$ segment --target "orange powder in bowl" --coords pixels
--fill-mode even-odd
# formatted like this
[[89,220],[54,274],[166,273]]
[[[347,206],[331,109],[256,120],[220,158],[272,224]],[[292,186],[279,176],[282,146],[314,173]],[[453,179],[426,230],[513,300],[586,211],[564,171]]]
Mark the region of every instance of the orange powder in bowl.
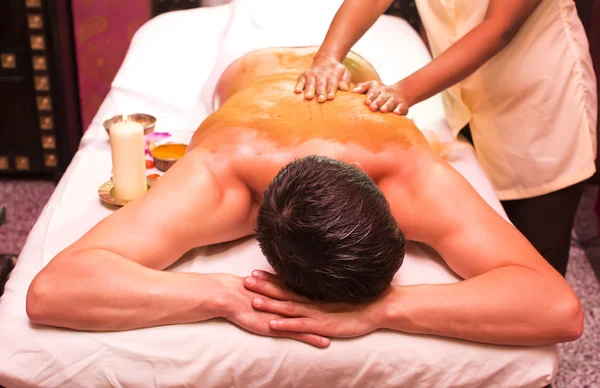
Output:
[[162,159],[179,159],[183,157],[187,149],[187,145],[183,144],[165,144],[155,147],[152,151],[152,155],[157,158]]

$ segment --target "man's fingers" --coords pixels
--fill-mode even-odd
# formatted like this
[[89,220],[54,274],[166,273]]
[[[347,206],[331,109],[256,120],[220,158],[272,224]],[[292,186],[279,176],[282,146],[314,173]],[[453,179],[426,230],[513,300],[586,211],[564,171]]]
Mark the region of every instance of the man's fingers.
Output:
[[265,298],[256,297],[252,299],[252,305],[255,309],[284,316],[293,317],[297,317],[310,316],[316,312],[299,302],[277,300]]
[[292,331],[284,331],[276,330],[271,328],[271,329],[268,335],[275,337],[288,338],[309,344],[310,345],[320,348],[326,348],[330,345],[331,341],[329,338],[322,336],[314,334],[308,333],[300,333]]
[[362,94],[366,93],[369,89],[370,87],[370,82],[362,82],[364,83],[360,83],[351,91],[354,93]]
[[379,110],[384,113],[392,112],[398,105],[398,104],[395,98],[391,97],[381,106]]
[[323,325],[316,320],[312,318],[293,318],[275,319],[270,321],[270,327],[274,330],[317,334],[319,335],[323,335],[324,329]]
[[321,75],[321,76],[316,77],[316,93],[317,101],[321,103],[326,101],[326,96],[327,78]]
[[261,270],[255,270],[252,272],[252,276],[258,279],[260,279],[268,281],[279,285],[283,285],[283,281],[280,278],[274,274]]
[[298,341],[304,342],[313,346],[320,348],[326,348],[330,345],[331,341],[329,338],[313,334],[303,334],[305,333],[300,334],[292,332],[289,333],[283,332],[282,335]]
[[302,92],[304,90],[306,81],[304,75],[300,75],[297,81],[297,83],[294,89],[294,92],[298,94]]
[[244,280],[244,284],[245,288],[255,292],[275,299],[282,300],[302,302],[308,299],[301,297],[290,291],[286,290],[283,286],[260,279],[256,279],[255,277],[246,277]]
[[305,84],[304,91],[305,91],[304,95],[305,99],[310,100],[314,99],[315,93],[315,77],[312,75],[309,75],[305,76]]

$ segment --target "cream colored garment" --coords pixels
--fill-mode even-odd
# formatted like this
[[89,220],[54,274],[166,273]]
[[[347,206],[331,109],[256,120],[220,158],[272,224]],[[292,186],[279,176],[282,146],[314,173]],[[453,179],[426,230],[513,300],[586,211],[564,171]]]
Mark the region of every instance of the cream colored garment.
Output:
[[[449,124],[455,136],[469,122],[478,159],[491,180],[498,197],[502,200],[526,198],[545,194],[577,183],[591,176],[595,170],[597,102],[595,78],[585,32],[579,20],[573,0],[543,0],[509,45],[468,78],[443,93],[444,106]],[[427,32],[434,58],[483,21],[490,0],[416,0],[417,6]]]

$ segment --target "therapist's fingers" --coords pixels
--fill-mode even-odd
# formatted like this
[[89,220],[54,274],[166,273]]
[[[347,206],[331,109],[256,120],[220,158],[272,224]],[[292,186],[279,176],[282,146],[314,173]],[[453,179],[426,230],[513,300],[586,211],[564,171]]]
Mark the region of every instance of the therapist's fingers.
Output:
[[392,112],[398,105],[398,101],[393,97],[391,97],[379,108],[380,112],[385,113]]
[[365,99],[365,104],[370,106],[379,96],[381,94],[381,90],[380,89],[375,87],[371,87]]
[[305,76],[303,74],[298,77],[298,79],[296,85],[294,89],[294,92],[298,94],[302,92],[304,90],[306,81],[305,78]]
[[384,104],[388,99],[388,97],[383,93],[379,94],[377,98],[373,100],[369,107],[372,111],[378,111],[380,107],[384,105]]
[[393,111],[394,114],[401,115],[407,115],[408,113],[408,106],[404,103],[399,103],[395,109]]
[[349,70],[345,68],[339,82],[339,89],[343,91],[349,91],[349,87],[351,82],[351,78],[352,76]]
[[352,91],[354,93],[363,94],[367,92],[368,92],[369,88],[370,88],[371,82],[362,82],[364,83],[360,83],[357,85],[355,87]]
[[321,103],[326,101],[326,93],[327,81],[327,77],[323,75],[320,75],[316,77],[316,93],[317,101]]
[[305,75],[305,82],[304,95],[305,99],[310,100],[314,99],[315,93],[315,84],[316,80],[314,75]]
[[330,77],[327,82],[327,94],[326,96],[327,100],[333,100],[338,89],[338,79],[334,77]]

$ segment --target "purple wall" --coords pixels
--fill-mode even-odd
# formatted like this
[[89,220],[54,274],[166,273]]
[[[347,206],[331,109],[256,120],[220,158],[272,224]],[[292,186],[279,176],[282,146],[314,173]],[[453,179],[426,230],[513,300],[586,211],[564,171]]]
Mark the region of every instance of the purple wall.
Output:
[[79,84],[79,92],[81,103],[81,113],[83,129],[86,130],[110,88],[111,83],[126,53],[131,39],[136,30],[144,23],[151,18],[151,0],[73,0],[72,7],[74,23]]

